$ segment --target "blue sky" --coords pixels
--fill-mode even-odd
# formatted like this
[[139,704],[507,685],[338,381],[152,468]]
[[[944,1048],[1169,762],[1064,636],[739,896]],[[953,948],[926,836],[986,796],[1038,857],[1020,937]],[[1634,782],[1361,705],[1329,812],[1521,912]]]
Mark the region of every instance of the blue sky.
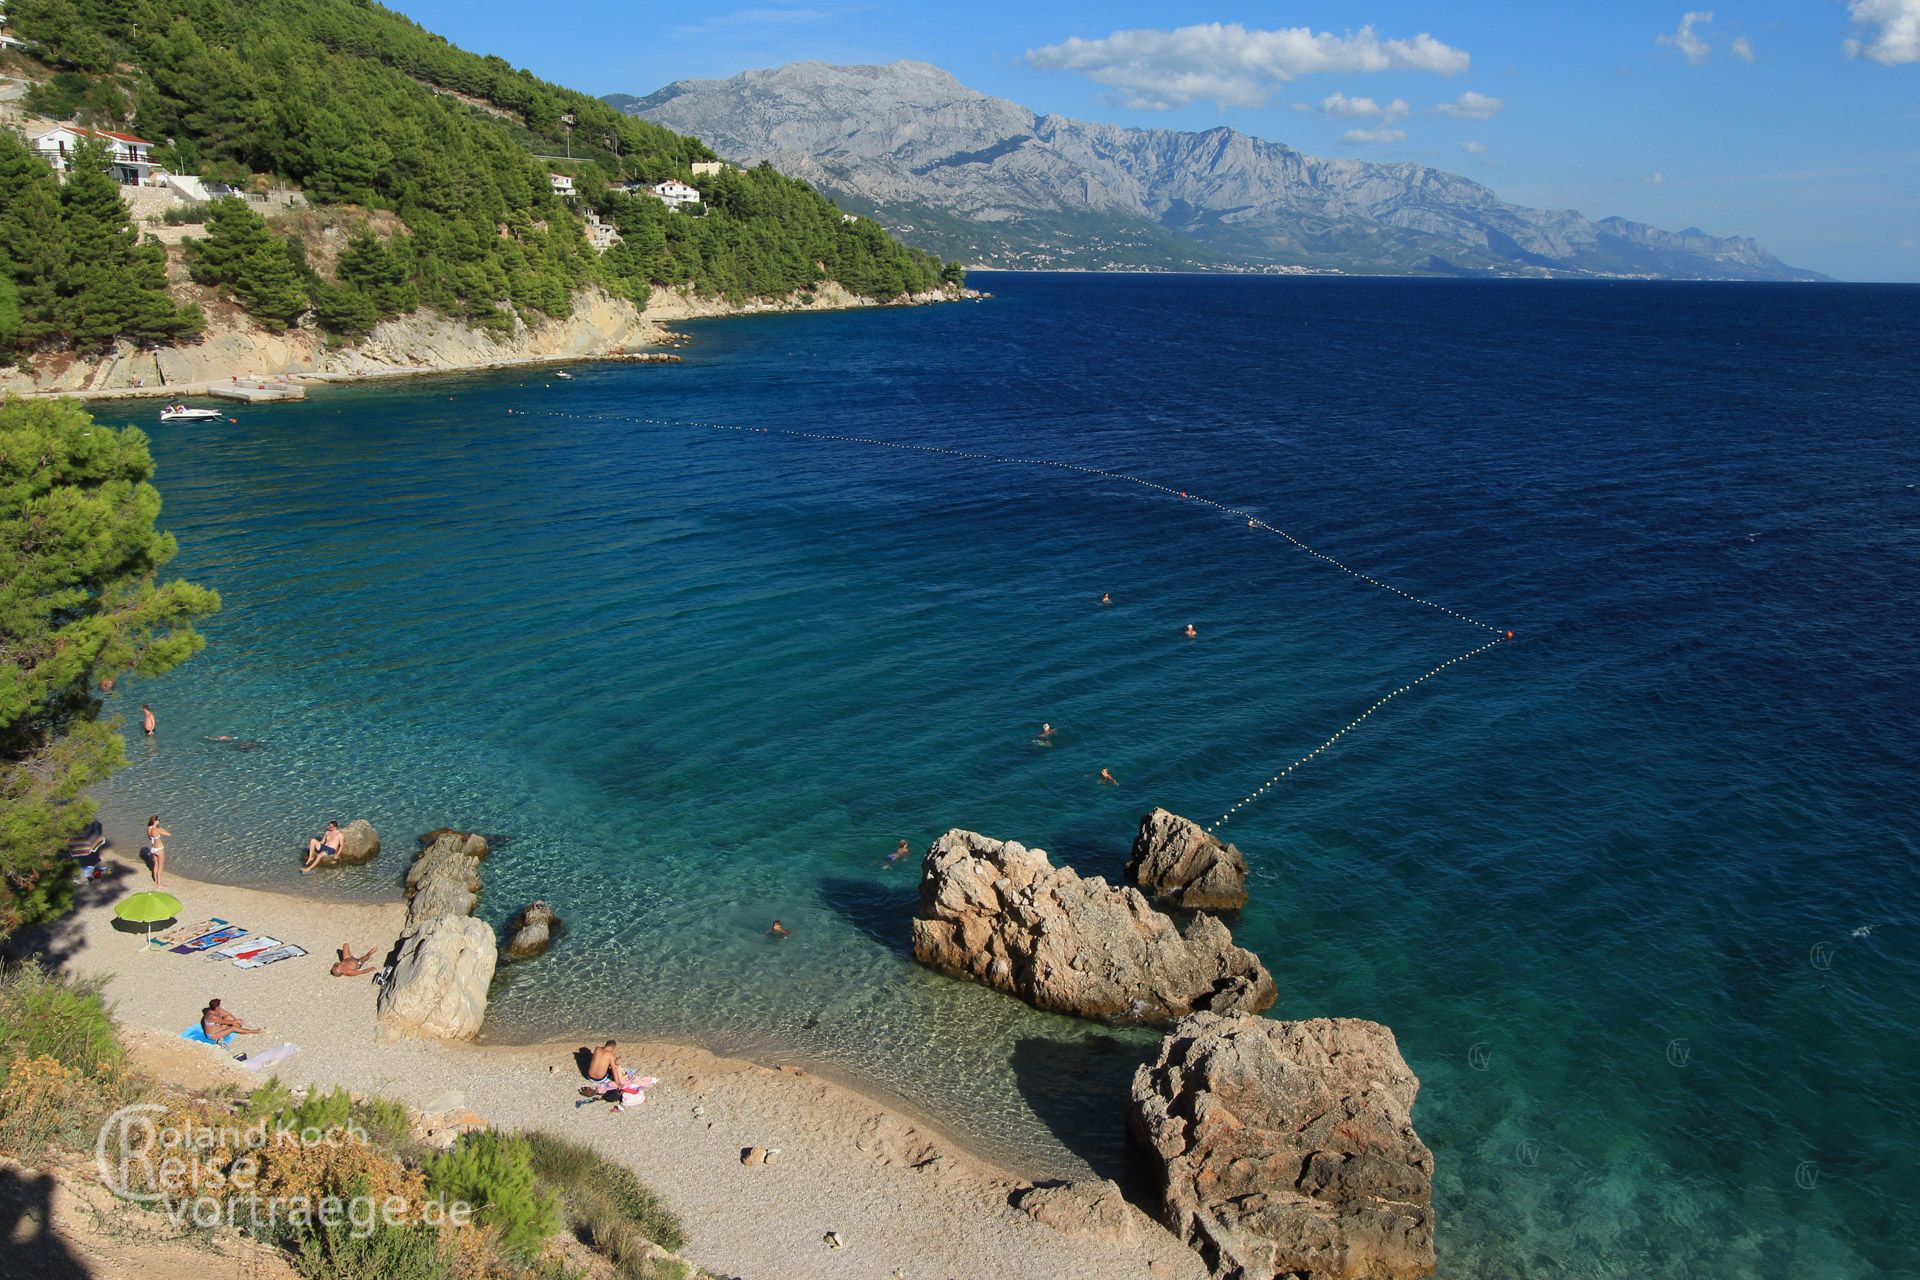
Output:
[[849,0],[773,0],[736,7],[600,1],[537,6],[488,0],[394,0],[393,7],[470,50],[498,54],[546,78],[593,93],[647,93],[676,79],[718,77],[807,58],[842,63],[924,59],[973,87],[1043,111],[1146,127],[1201,129],[1221,123],[1316,154],[1429,164],[1473,177],[1518,203],[1754,237],[1785,261],[1851,280],[1920,281],[1920,0],[1825,0],[1567,5],[1314,0],[1299,4],[1051,3],[876,4]]

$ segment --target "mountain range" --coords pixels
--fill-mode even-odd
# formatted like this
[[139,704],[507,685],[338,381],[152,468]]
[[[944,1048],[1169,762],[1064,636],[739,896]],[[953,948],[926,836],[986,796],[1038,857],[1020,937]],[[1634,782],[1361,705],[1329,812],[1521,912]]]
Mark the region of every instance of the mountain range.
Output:
[[1320,158],[1222,126],[1199,132],[1131,128],[1035,113],[1017,103],[976,92],[930,63],[903,61],[883,66],[838,66],[809,61],[717,80],[682,80],[644,97],[607,95],[607,103],[694,137],[737,163],[768,163],[819,188],[847,210],[872,217],[900,238],[950,258],[989,267],[1105,269],[1130,268],[1798,280],[1825,278],[1784,264],[1750,238],[1666,231],[1640,222],[1516,206],[1471,179],[1419,164]]

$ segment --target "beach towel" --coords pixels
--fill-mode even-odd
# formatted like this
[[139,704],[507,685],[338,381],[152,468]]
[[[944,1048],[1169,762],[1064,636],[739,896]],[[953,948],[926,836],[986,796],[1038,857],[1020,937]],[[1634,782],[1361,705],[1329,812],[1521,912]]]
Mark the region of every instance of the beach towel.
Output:
[[169,948],[173,952],[179,954],[195,954],[237,939],[246,934],[248,930],[239,926],[226,926],[192,939],[185,943]]
[[152,935],[151,944],[168,947],[190,940],[228,923],[224,918],[214,917],[195,922],[178,924],[164,931]]
[[240,1064],[250,1071],[259,1071],[286,1061],[298,1052],[297,1046],[290,1042],[283,1043],[259,1052],[247,1054]]
[[242,969],[251,969],[274,963],[289,958],[303,957],[309,953],[304,948],[291,944],[284,944],[257,955],[236,961],[236,967]]
[[280,945],[279,941],[262,934],[250,934],[245,937],[216,948],[210,953],[210,957],[224,960],[244,958],[249,955]]
[[223,1047],[230,1043],[238,1033],[230,1031],[223,1039],[216,1041],[207,1036],[200,1024],[196,1023],[181,1032],[179,1038],[214,1047]]
[[617,1111],[645,1103],[645,1089],[654,1087],[659,1083],[657,1078],[648,1076],[638,1076],[631,1070],[626,1070],[618,1086],[619,1098],[613,1109]]

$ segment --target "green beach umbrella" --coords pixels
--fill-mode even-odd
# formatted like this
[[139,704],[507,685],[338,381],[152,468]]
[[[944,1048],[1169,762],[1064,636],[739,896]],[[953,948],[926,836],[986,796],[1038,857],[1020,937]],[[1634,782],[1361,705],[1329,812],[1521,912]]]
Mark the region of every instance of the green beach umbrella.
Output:
[[150,943],[152,923],[176,917],[182,909],[182,903],[173,895],[160,891],[146,891],[131,895],[115,905],[114,910],[115,917],[134,923],[148,924],[147,939]]

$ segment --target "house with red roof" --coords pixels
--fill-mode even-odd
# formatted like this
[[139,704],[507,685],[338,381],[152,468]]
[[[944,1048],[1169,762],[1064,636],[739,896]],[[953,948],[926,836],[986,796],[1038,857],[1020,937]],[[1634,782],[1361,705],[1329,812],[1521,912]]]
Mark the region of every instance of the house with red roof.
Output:
[[150,158],[151,142],[123,133],[61,124],[32,138],[34,150],[48,161],[58,173],[65,174],[69,171],[74,155],[84,141],[95,138],[109,147],[110,172],[122,185],[141,186],[165,185],[165,170]]

